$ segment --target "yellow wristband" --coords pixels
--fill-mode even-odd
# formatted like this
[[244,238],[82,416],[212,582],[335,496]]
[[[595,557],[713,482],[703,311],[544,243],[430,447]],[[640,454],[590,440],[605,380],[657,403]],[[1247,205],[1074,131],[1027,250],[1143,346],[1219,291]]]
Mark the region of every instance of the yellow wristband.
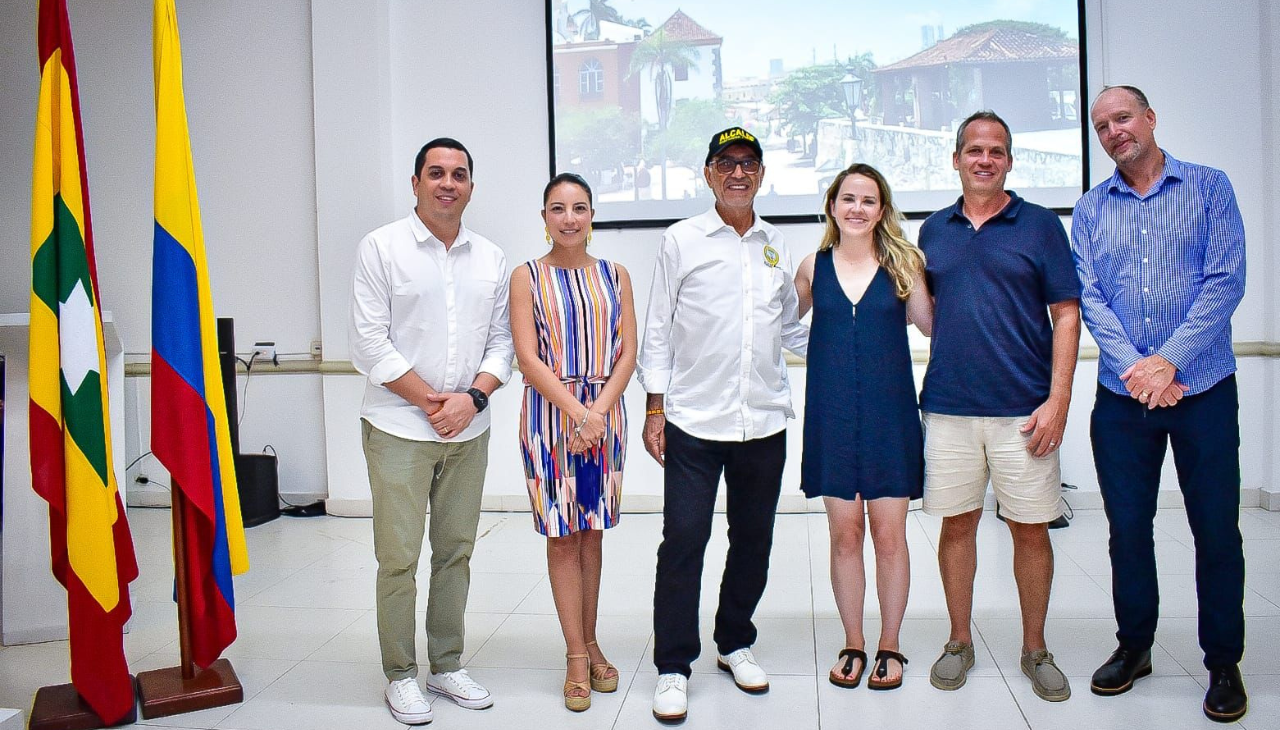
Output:
[[659,415],[664,415],[664,409],[650,409],[646,411],[646,416]]

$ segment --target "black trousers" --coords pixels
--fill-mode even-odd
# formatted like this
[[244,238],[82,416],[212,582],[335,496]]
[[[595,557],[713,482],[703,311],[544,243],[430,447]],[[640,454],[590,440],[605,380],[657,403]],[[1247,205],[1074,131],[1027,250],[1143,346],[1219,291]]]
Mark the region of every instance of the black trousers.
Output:
[[786,451],[785,431],[764,438],[742,442],[721,442],[697,438],[668,423],[666,427],[663,541],[659,547],[654,602],[654,662],[659,673],[679,673],[689,677],[692,663],[700,654],[699,600],[706,545],[710,539],[715,498],[722,472],[727,486],[728,553],[720,588],[713,638],[721,655],[752,645],[758,635],[751,618],[766,586],[775,517]]
[[1153,530],[1161,468],[1168,444],[1172,446],[1177,475],[1195,545],[1199,640],[1207,669],[1238,665],[1244,647],[1244,557],[1239,522],[1240,484],[1238,395],[1235,377],[1230,376],[1204,392],[1185,398],[1173,407],[1150,410],[1135,399],[1115,394],[1100,384],[1091,421],[1091,439],[1099,482],[1110,527],[1113,597],[1120,645],[1137,650],[1151,648],[1155,638],[1159,601]]

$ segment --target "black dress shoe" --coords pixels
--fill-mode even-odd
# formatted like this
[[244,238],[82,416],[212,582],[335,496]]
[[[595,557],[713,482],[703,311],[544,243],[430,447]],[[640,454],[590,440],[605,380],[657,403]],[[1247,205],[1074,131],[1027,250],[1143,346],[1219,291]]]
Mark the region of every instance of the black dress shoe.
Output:
[[1225,723],[1237,721],[1246,714],[1248,707],[1248,696],[1237,665],[1225,668],[1211,669],[1208,688],[1203,705],[1204,714],[1211,720]]
[[1135,680],[1152,674],[1151,654],[1149,650],[1135,651],[1119,646],[1107,661],[1093,673],[1090,688],[1094,694],[1106,696],[1119,695],[1131,689]]

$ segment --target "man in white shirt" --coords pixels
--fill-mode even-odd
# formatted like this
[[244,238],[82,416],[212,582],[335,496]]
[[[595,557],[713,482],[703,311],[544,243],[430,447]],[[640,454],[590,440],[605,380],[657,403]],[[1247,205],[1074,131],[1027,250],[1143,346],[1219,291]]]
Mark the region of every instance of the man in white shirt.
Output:
[[375,552],[377,559],[377,618],[383,668],[389,682],[384,696],[394,718],[406,724],[426,724],[433,716],[416,680],[415,628],[416,576],[428,506],[430,511],[431,572],[426,624],[430,670],[426,689],[472,710],[492,705],[491,693],[470,678],[459,662],[464,640],[464,615],[469,585],[469,561],[474,545],[487,460],[490,395],[510,377],[513,352],[508,319],[508,273],[502,249],[460,223],[474,186],[470,153],[456,140],[441,137],[426,144],[417,155],[412,183],[417,203],[411,215],[371,232],[359,244],[354,280],[351,325],[352,362],[368,379],[361,415],[364,447],[373,499]]
[[732,673],[737,686],[747,692],[767,692],[769,679],[750,652],[757,635],[751,618],[766,585],[774,519],[785,460],[785,423],[793,414],[782,347],[805,356],[809,329],[799,322],[792,262],[779,230],[757,217],[752,206],[764,174],[761,145],[748,131],[735,127],[712,136],[703,174],[717,201],[710,211],[674,224],[663,233],[652,285],[643,347],[639,357],[639,377],[648,395],[644,440],[646,449],[664,468],[664,540],[659,548],[654,609],[655,635],[654,661],[660,674],[654,699],[653,714],[662,721],[682,720],[687,714],[687,680],[699,652],[698,607],[705,548],[710,536],[716,491],[722,474],[726,481],[729,548],[714,626],[719,668]]

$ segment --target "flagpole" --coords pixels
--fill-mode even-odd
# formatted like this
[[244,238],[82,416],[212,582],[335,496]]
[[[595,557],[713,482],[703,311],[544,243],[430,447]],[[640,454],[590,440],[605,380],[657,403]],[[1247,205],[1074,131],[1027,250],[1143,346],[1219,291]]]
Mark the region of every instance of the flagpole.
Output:
[[216,349],[211,349],[214,321],[182,85],[181,53],[174,0],[154,0],[153,48],[156,118],[155,230],[152,287],[152,452],[171,475],[171,500],[180,665],[137,675],[142,717],[149,719],[243,702],[244,692],[229,660],[217,657],[235,637],[232,577],[249,569],[234,470]]
[[218,659],[206,669],[200,669],[192,658],[191,616],[190,595],[185,554],[187,539],[185,524],[187,512],[193,508],[176,480],[171,483],[171,505],[180,656],[179,666],[137,673],[138,694],[143,719],[151,719],[240,703],[244,697],[242,686],[230,661],[224,657]]
[[185,531],[183,524],[185,513],[189,507],[183,491],[174,480],[171,496],[171,509],[175,572],[175,590],[177,601],[181,676],[184,681],[194,680],[196,673],[196,667],[192,659],[191,639],[190,632],[191,627],[188,586]]

